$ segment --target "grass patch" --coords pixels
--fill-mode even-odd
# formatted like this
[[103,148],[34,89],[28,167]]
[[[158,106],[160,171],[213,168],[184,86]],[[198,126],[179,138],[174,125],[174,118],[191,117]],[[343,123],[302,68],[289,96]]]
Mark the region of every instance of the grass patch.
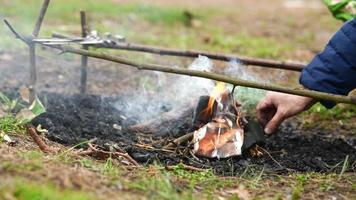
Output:
[[95,199],[86,193],[69,190],[60,190],[51,184],[42,184],[42,185],[32,182],[25,181],[21,179],[17,178],[8,184],[2,186],[2,188],[0,183],[0,195],[1,199],[10,199],[27,200],[31,199],[32,200],[44,200],[48,199],[55,200],[84,200]]
[[149,199],[193,199],[193,195],[191,190],[187,191],[186,192],[186,188],[181,188],[172,182],[172,176],[168,172],[162,171],[153,175],[147,176],[147,174],[141,172],[135,179],[130,181],[125,184],[131,189],[138,190],[146,193],[149,197]]
[[7,134],[20,134],[25,133],[25,129],[23,126],[22,120],[17,119],[11,114],[9,114],[5,116],[0,118],[0,131],[2,131]]
[[225,34],[221,32],[216,32],[218,33],[213,34],[212,45],[226,50],[235,52],[239,54],[244,55],[255,57],[270,58],[281,58],[285,51],[292,51],[294,47],[290,44],[286,43],[281,43],[271,38],[263,37],[252,36],[246,33],[239,33],[235,35],[230,36]]
[[304,126],[307,127],[321,126],[325,128],[335,128],[335,124],[337,124],[337,126],[344,125],[352,127],[356,127],[355,126],[354,120],[356,119],[356,106],[352,105],[342,104],[340,104],[331,109],[328,109],[323,106],[319,103],[318,103],[302,115],[303,123]]

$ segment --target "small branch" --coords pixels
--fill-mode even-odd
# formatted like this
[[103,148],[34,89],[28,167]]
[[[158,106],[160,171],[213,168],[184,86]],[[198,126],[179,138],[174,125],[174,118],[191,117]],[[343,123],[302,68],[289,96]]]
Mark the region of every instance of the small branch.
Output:
[[33,102],[35,100],[36,96],[36,90],[37,74],[36,57],[36,49],[35,44],[31,43],[29,45],[29,49],[30,67],[30,76],[29,87],[30,94],[29,98],[30,102]]
[[25,40],[25,37],[18,33],[13,27],[10,22],[5,19],[4,18],[4,23],[7,25],[10,30],[15,36],[17,38],[24,42],[24,43],[29,44],[29,42],[26,38]]
[[[132,164],[136,166],[142,166],[136,161],[127,153],[115,152],[111,152],[97,149],[93,144],[89,143],[88,142],[89,150],[92,150],[96,155],[102,157],[109,157],[110,155],[114,157],[114,158],[118,157],[122,157],[124,158]],[[90,151],[86,151],[87,153],[91,153]]]
[[328,100],[333,101],[337,103],[341,103],[356,104],[356,98],[347,96],[330,94],[328,93],[303,89],[292,89],[285,87],[273,84],[265,83],[260,83],[253,81],[246,80],[234,78],[227,76],[211,72],[181,68],[166,67],[161,65],[141,63],[137,62],[127,59],[103,53],[84,50],[82,49],[78,49],[68,46],[59,46],[53,47],[65,52],[78,54],[100,59],[114,62],[134,67],[140,70],[145,70],[158,71],[175,74],[185,75],[204,78],[223,82],[228,83],[234,85],[253,88],[273,91],[302,96],[305,96],[320,100]]
[[37,145],[38,145],[42,152],[47,153],[54,153],[55,151],[47,145],[37,133],[36,129],[33,127],[29,125],[27,127],[27,131]]
[[[191,166],[181,163],[181,165],[180,163],[178,167],[180,167],[181,167],[185,170],[190,171],[202,172],[206,172],[209,170],[207,169],[199,168]],[[177,167],[178,166],[166,166],[165,168],[170,171],[175,170]]]
[[187,134],[186,134],[176,139],[165,146],[164,145],[163,149],[171,149],[176,147],[192,139],[194,134],[194,132],[192,132]]
[[37,37],[39,34],[43,20],[45,15],[50,2],[50,0],[44,0],[38,17],[35,27],[32,34],[35,37]]
[[[33,42],[29,43],[28,42],[29,48],[30,68],[30,79],[29,83],[30,95],[30,102],[32,102],[35,100],[36,96],[36,89],[37,75],[36,56],[36,50],[35,43]],[[50,0],[44,0],[35,26],[32,35],[36,38],[39,34],[43,20],[47,10]]]
[[283,167],[277,160],[273,158],[271,154],[265,149],[259,146],[257,146],[257,149],[261,150],[269,156],[272,160],[273,161],[280,167],[283,168]]
[[[80,93],[82,94],[86,93],[87,81],[87,69],[88,57],[84,55],[82,55],[81,62],[81,78]],[[81,11],[80,14],[81,19],[81,23],[82,37],[85,38],[87,37],[88,28],[87,25],[86,15],[85,11]],[[88,45],[83,45],[82,48],[86,50],[88,50]]]

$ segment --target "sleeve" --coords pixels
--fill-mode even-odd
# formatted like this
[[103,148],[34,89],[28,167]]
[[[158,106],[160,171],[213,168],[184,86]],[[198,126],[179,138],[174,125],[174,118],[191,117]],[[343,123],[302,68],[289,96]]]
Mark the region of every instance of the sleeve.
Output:
[[[352,90],[356,88],[356,17],[351,21],[346,22],[340,30],[334,35],[326,46],[324,50],[320,53],[304,68],[300,77],[300,83],[308,89],[342,95],[347,95]],[[320,101],[326,108],[332,108],[336,103],[329,101]]]

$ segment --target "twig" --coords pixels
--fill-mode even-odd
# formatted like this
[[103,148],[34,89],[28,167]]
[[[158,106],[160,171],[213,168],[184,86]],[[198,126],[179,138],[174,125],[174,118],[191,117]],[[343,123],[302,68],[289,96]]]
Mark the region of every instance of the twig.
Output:
[[273,91],[302,96],[305,96],[313,98],[333,101],[337,103],[341,103],[356,104],[356,97],[339,95],[330,94],[328,93],[309,90],[296,88],[297,89],[292,89],[274,84],[264,83],[260,83],[253,81],[239,79],[211,72],[181,68],[166,67],[161,65],[153,64],[149,64],[136,62],[131,60],[107,54],[100,52],[96,52],[79,49],[68,46],[58,46],[54,47],[61,50],[64,52],[73,53],[81,55],[87,55],[87,56],[110,61],[134,67],[140,70],[144,70],[159,71],[168,73],[200,77],[232,84],[235,85]]
[[[87,81],[87,71],[88,57],[84,55],[82,55],[81,62],[81,72],[80,93],[82,94],[86,93]],[[87,29],[87,24],[86,15],[85,11],[81,11],[80,14],[81,21],[81,25],[82,37],[85,38],[87,37],[88,27]],[[88,50],[88,45],[83,45],[82,48],[86,50]]]
[[142,149],[154,151],[159,151],[167,153],[176,153],[173,151],[168,149],[162,148],[164,149],[158,149],[151,146],[146,145],[142,144],[134,144],[134,146],[135,146]]
[[279,167],[283,168],[283,167],[277,160],[273,158],[271,154],[265,149],[259,146],[256,147],[261,150],[269,156]]
[[36,96],[36,90],[37,74],[36,59],[36,55],[35,44],[33,43],[29,43],[29,49],[30,67],[30,77],[29,86],[28,86],[30,94],[29,97],[30,102],[32,102],[35,100]]
[[29,42],[28,40],[16,31],[13,27],[10,22],[5,19],[4,18],[4,23],[7,25],[10,30],[15,36],[17,38],[23,41],[24,43],[28,44]]
[[178,168],[181,167],[185,170],[200,172],[207,172],[208,170],[209,169],[204,169],[191,166],[181,163],[180,162],[179,166],[168,166],[165,167],[167,171],[168,170],[174,170],[178,167]]
[[55,151],[47,145],[37,133],[36,129],[33,127],[29,125],[27,127],[27,131],[37,145],[38,145],[42,152],[47,153],[54,153]]
[[186,134],[170,142],[170,143],[163,147],[163,149],[171,149],[176,147],[183,143],[187,142],[187,141],[192,139],[194,134],[194,132],[193,132]]
[[113,157],[122,157],[124,158],[132,164],[136,166],[142,166],[134,160],[128,153],[115,152],[111,152],[98,149],[92,144],[90,143],[88,143],[89,149],[93,151],[95,153],[99,155],[97,156],[105,157],[109,157],[111,155]]
[[50,2],[50,0],[44,0],[44,1],[41,8],[36,24],[32,34],[35,37],[37,37],[40,31],[42,23],[48,7]]
[[[36,54],[35,43],[31,42],[33,43],[28,43],[29,47],[30,65],[30,80],[29,84],[30,96],[30,102],[32,102],[35,100],[36,94],[37,71],[36,62]],[[35,26],[32,35],[35,37],[37,37],[40,31],[42,23],[48,7],[50,0],[44,0]]]

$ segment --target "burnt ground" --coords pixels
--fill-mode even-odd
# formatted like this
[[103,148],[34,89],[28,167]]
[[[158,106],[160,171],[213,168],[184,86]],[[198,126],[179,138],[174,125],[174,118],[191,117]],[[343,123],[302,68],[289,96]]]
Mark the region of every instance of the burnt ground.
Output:
[[[67,95],[52,93],[43,93],[41,97],[48,108],[46,113],[38,117],[33,121],[34,126],[40,124],[49,131],[47,137],[51,140],[67,145],[74,145],[90,139],[96,138],[95,143],[105,149],[118,148],[127,152],[140,163],[150,163],[157,162],[167,165],[171,165],[183,162],[195,166],[205,168],[212,168],[217,174],[226,175],[233,175],[248,170],[262,169],[266,172],[284,173],[293,171],[306,172],[314,171],[319,172],[341,171],[345,158],[349,156],[349,171],[356,171],[356,138],[350,138],[335,137],[335,133],[320,130],[301,130],[296,123],[287,123],[282,126],[279,133],[267,138],[265,149],[270,153],[258,158],[252,158],[247,155],[235,158],[216,160],[196,158],[178,153],[168,153],[160,150],[164,141],[175,138],[188,132],[192,125],[193,108],[186,111],[171,122],[156,126],[154,131],[150,133],[141,133],[133,130],[129,127],[140,122],[133,117],[128,118],[123,111],[118,110],[117,104],[125,104],[125,99],[118,97],[104,97],[92,95]],[[154,151],[141,145],[155,147]],[[170,110],[162,107],[162,113]]]

